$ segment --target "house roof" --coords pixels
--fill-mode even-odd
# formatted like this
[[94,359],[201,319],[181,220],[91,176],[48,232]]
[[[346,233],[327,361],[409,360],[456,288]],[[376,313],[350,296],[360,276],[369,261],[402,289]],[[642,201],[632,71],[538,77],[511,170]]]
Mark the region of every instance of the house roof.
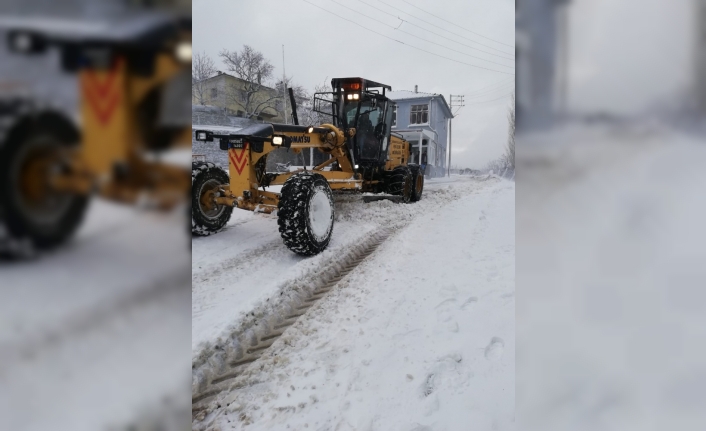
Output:
[[[203,80],[199,82],[203,82],[222,77],[229,77],[235,80],[243,82],[249,82],[233,75],[224,72],[218,71],[217,74],[211,77],[203,79]],[[260,84],[261,88],[264,89],[268,89],[273,91],[277,91],[276,89],[263,84]]]
[[434,93],[418,92],[411,91],[407,90],[398,90],[396,91],[391,91],[386,93],[386,96],[390,99],[395,101],[400,100],[411,100],[415,99],[426,100],[436,98],[440,98],[443,103],[441,104],[446,113],[448,118],[454,118],[450,108],[447,103],[443,95]]

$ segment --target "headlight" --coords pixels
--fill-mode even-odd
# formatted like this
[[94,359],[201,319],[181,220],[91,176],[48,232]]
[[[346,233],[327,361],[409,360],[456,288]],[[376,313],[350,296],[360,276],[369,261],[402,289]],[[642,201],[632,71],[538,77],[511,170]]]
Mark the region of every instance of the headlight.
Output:
[[348,94],[347,97],[348,100],[352,100],[353,99],[353,95],[352,94]]
[[281,146],[283,142],[283,138],[279,136],[274,136],[272,140],[272,145]]
[[359,94],[355,93],[357,94],[353,94],[353,98],[354,100],[358,100],[359,98]]
[[312,132],[313,134],[314,128],[313,126],[309,126],[307,130],[307,133],[311,134]]
[[197,135],[197,140],[204,141],[206,140],[207,136],[206,132],[199,132]]
[[191,42],[179,42],[176,47],[175,51],[175,55],[178,60],[182,62],[187,63],[192,61],[192,46]]
[[359,165],[357,164],[353,167],[356,169],[360,168],[359,167]]

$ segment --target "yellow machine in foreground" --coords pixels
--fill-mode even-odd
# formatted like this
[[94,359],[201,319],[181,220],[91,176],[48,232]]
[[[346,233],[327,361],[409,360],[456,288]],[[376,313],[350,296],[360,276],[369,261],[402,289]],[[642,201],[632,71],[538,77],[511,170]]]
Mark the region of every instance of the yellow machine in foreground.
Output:
[[26,107],[16,112],[6,112],[11,124],[0,137],[0,254],[17,254],[29,250],[49,248],[66,241],[80,225],[91,193],[122,203],[143,202],[150,206],[162,209],[174,208],[188,200],[188,168],[160,162],[155,155],[180,144],[187,149],[190,144],[190,116],[169,115],[164,109],[182,104],[188,106],[188,68],[191,62],[191,21],[167,15],[136,14],[98,25],[94,22],[78,23],[68,26],[48,20],[40,26],[20,20],[0,19],[0,26],[7,32],[9,49],[16,54],[37,55],[51,49],[58,49],[63,70],[78,74],[80,130],[65,112],[35,108],[32,100],[20,101]]
[[[195,130],[196,140],[211,142],[218,137],[221,150],[228,151],[229,174],[211,163],[198,162],[192,163],[192,232],[196,235],[209,235],[218,231],[228,222],[233,207],[269,213],[277,210],[279,230],[286,246],[300,255],[314,255],[324,250],[329,243],[333,229],[334,209],[332,192],[361,192],[386,193],[397,196],[404,202],[415,202],[421,198],[424,184],[424,165],[409,164],[409,142],[391,134],[391,121],[394,103],[384,95],[391,87],[360,78],[341,78],[332,80],[333,91],[328,98],[319,98],[320,94],[315,95],[315,102],[330,103],[330,110],[324,113],[331,116],[331,123],[314,126],[297,126],[296,112],[292,113],[296,125],[270,124],[257,124],[241,130],[236,134],[219,135],[203,130]],[[297,153],[304,149],[315,148],[331,157],[323,163],[293,172],[283,173],[266,172],[265,167],[268,154],[281,147]],[[267,187],[282,185],[280,193],[266,191]]]

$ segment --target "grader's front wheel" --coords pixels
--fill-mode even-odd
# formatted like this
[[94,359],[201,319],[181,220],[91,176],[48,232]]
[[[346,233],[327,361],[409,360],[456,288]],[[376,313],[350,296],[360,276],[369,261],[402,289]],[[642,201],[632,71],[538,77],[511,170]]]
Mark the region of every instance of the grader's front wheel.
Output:
[[279,231],[286,246],[299,255],[310,256],[320,253],[328,246],[332,235],[334,220],[334,209],[333,196],[328,182],[322,175],[309,172],[305,172],[291,176],[284,184],[280,196],[278,208],[278,219]]
[[79,134],[69,121],[55,114],[40,114],[36,118],[23,120],[15,126],[0,145],[0,227],[3,232],[0,239],[4,244],[0,253],[14,257],[31,254],[36,250],[46,250],[61,245],[73,235],[82,222],[89,200],[87,195],[58,190],[52,186],[52,178],[68,171],[69,150],[79,144]]
[[207,162],[194,162],[192,165],[192,188],[191,192],[192,220],[192,234],[198,236],[207,236],[219,232],[227,223],[230,219],[233,210],[232,206],[218,205],[213,200],[219,192],[221,186],[229,183],[229,178],[225,171],[213,163]]

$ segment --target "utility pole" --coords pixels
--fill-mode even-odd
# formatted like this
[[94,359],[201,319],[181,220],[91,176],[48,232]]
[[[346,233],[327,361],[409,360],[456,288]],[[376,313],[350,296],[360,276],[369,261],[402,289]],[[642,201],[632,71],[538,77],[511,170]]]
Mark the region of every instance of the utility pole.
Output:
[[285,61],[284,50],[284,45],[282,45],[283,63],[283,79],[282,83],[283,85],[283,115],[285,124],[288,124],[287,113],[287,107],[286,86]]
[[[451,154],[452,132],[452,120],[463,106],[465,106],[464,101],[464,95],[454,95],[450,94],[449,101],[449,106],[452,112],[452,116],[449,120],[448,155],[448,163],[447,176],[450,177],[451,165]],[[454,114],[453,108],[458,108]]]

